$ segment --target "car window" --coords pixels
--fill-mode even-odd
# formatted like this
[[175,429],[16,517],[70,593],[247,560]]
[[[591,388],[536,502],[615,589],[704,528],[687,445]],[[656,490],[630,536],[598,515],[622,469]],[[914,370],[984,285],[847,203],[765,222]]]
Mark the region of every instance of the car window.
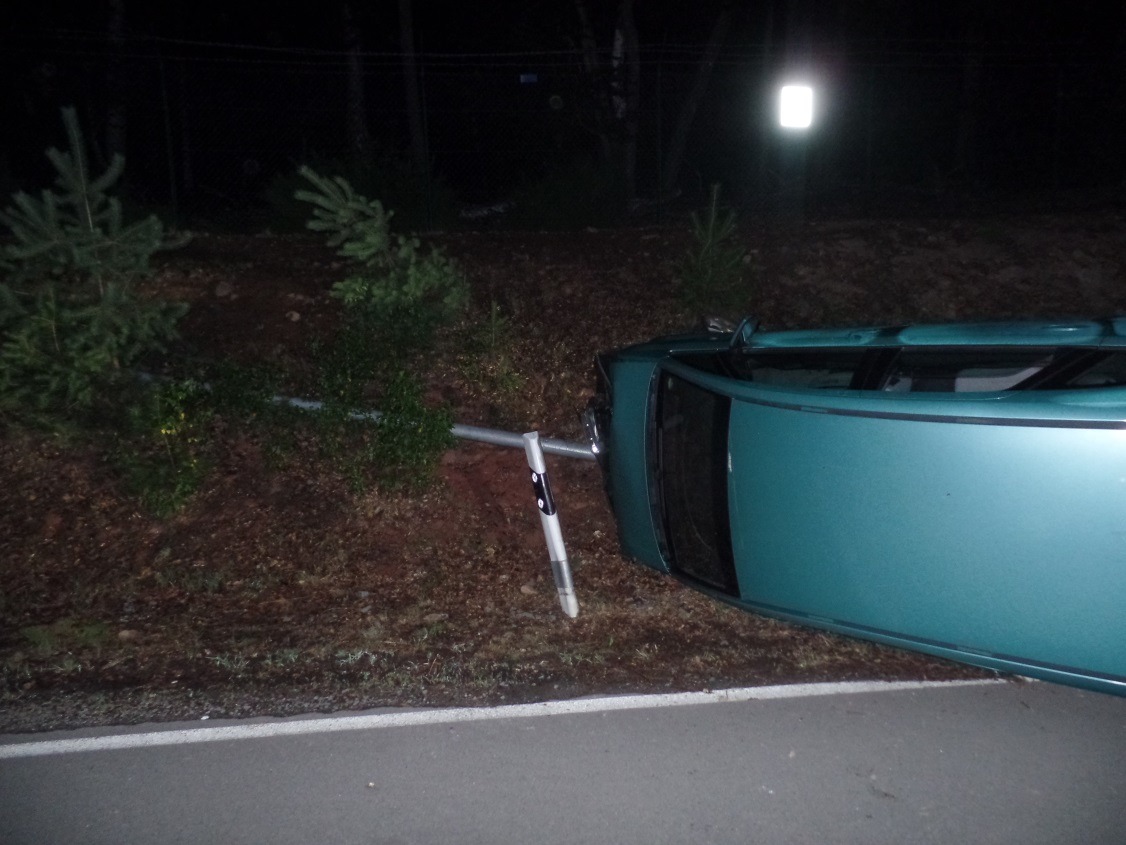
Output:
[[1055,350],[1018,348],[986,349],[948,349],[911,348],[901,350],[885,376],[881,390],[893,392],[991,392],[1011,390],[1038,373],[1052,362]]
[[727,493],[728,479],[728,441],[731,398],[700,387],[670,373],[662,381],[658,399],[657,480],[663,515],[664,541],[668,548],[670,564],[678,571],[732,595],[738,594],[731,539]]
[[1115,387],[1126,386],[1126,352],[1114,352],[1107,355],[1088,369],[1068,381],[1066,386],[1079,388],[1088,387]]
[[[1055,374],[1050,377],[1051,384],[1025,383],[1042,373],[1046,377],[1059,370],[1070,351],[1057,347],[912,347],[883,349],[877,358],[866,358],[876,350],[850,349],[742,349],[708,357],[708,365],[692,359],[697,368],[713,371],[719,361],[730,376],[758,384],[819,389],[875,388],[887,392],[939,392],[962,393],[1007,391],[1026,386],[1030,388],[1076,388],[1126,386],[1126,351],[1110,353],[1096,359],[1092,365],[1073,375]],[[867,372],[858,378],[856,373],[866,368]]]
[[813,388],[849,388],[854,375],[860,366],[864,355],[864,350],[813,350],[748,351],[737,350],[727,358],[727,363],[734,377],[761,384]]

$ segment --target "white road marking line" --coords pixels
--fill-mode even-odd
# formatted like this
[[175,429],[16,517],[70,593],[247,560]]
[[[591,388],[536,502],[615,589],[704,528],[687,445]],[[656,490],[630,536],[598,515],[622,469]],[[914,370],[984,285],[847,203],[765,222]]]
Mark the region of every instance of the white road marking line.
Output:
[[0,746],[0,760],[71,753],[156,747],[176,745],[402,727],[448,724],[561,715],[571,715],[757,700],[772,700],[1001,684],[1005,680],[968,680],[944,682],[913,681],[899,682],[855,682],[800,684],[652,695],[629,695],[477,708],[473,707],[409,711],[263,722],[68,739],[17,742]]

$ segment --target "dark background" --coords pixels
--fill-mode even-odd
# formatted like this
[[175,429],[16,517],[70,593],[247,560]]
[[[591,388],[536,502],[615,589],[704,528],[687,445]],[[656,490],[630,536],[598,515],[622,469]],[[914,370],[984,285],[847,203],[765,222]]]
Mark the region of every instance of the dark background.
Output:
[[[0,188],[35,190],[53,177],[43,150],[66,145],[58,108],[74,104],[100,164],[119,150],[127,159],[127,191],[135,201],[183,219],[259,220],[300,162],[346,170],[360,159],[397,172],[399,194],[410,185],[428,198],[413,223],[438,226],[456,217],[452,209],[507,200],[549,179],[576,184],[621,172],[624,139],[636,137],[633,175],[621,189],[630,208],[660,217],[671,205],[653,202],[663,196],[688,207],[702,202],[711,183],[722,183],[725,197],[749,213],[770,212],[795,200],[811,213],[927,213],[999,207],[1032,209],[1117,204],[1123,189],[1126,93],[1126,4],[984,0],[920,3],[904,0],[764,0],[754,3],[644,1],[585,2],[596,52],[585,54],[579,4],[571,0],[450,4],[413,0],[413,41],[403,41],[399,2],[297,2],[287,10],[268,2],[25,1],[8,5],[0,38],[3,95]],[[774,128],[773,95],[779,82],[796,74],[815,82],[819,119],[801,138]],[[636,25],[637,97],[628,117],[618,118],[605,105],[626,86],[627,67],[614,71],[610,51],[626,4]],[[720,15],[727,25],[696,108],[674,178],[668,179],[672,136]],[[425,161],[411,135],[404,56],[413,48]],[[362,80],[363,139],[347,118],[357,79]],[[597,55],[598,73],[583,62]]]

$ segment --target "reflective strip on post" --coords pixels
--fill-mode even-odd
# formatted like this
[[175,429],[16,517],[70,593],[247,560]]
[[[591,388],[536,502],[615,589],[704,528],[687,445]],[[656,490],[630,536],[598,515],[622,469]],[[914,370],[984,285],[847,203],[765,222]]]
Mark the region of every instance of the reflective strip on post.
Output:
[[544,455],[537,432],[530,432],[522,435],[530,469],[533,487],[550,558],[555,582],[561,606],[566,615],[572,618],[577,617],[579,609],[557,511],[548,480]]

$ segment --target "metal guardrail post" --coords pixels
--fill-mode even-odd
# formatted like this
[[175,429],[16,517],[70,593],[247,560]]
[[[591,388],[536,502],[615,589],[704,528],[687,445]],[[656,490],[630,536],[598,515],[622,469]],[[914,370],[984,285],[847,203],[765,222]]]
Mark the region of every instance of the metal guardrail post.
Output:
[[544,454],[537,431],[522,435],[531,473],[531,477],[550,558],[556,587],[562,609],[567,616],[573,618],[578,615],[579,609],[557,511],[548,480]]

